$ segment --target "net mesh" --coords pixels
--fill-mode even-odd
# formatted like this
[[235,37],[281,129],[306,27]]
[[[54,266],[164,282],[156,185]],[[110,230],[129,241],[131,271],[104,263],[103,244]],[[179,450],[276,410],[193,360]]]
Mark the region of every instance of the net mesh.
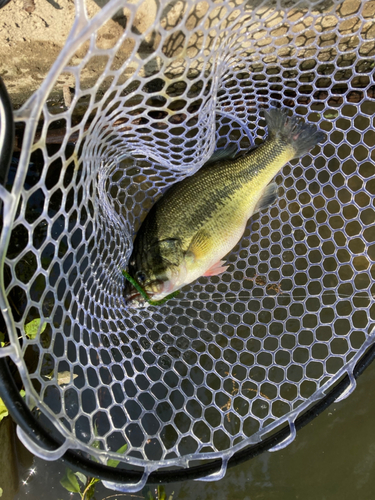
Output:
[[[5,259],[2,264],[1,306],[11,342],[0,350],[15,361],[35,415],[44,425],[57,428],[66,440],[55,457],[71,446],[106,463],[109,457],[145,470],[143,483],[153,469],[175,465],[184,466],[197,460],[222,458],[224,475],[227,460],[238,449],[255,442],[284,422],[289,422],[292,439],[294,419],[345,373],[351,374],[355,362],[373,340],[370,330],[375,317],[373,276],[375,252],[374,225],[375,1],[201,1],[124,2],[112,0],[91,20],[86,13],[84,0],[76,0],[76,19],[66,45],[41,87],[16,114],[16,122],[25,122],[22,155],[8,187],[0,191],[4,206],[0,249]],[[300,160],[294,160],[275,177],[281,194],[275,205],[251,218],[241,241],[226,258],[231,267],[220,277],[200,278],[160,308],[128,309],[124,301],[124,279],[121,274],[130,257],[134,235],[151,206],[167,186],[197,171],[216,149],[235,142],[242,151],[262,142],[266,134],[262,110],[275,100],[328,133],[326,141]],[[75,93],[66,92],[64,106],[56,98],[64,81]],[[114,22],[123,28],[114,35],[110,28]],[[49,457],[30,442],[34,453]],[[60,141],[50,141],[56,130]],[[115,453],[127,443],[126,452]]]

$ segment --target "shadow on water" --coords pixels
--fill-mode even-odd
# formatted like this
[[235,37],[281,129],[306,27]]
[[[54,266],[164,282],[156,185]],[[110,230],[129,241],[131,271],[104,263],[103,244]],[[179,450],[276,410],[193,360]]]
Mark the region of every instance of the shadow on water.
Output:
[[0,487],[2,490],[2,500],[12,500],[20,489],[22,482],[27,475],[29,470],[32,470],[34,457],[22,444],[18,439],[15,432],[16,426],[10,417],[5,417],[0,424]]

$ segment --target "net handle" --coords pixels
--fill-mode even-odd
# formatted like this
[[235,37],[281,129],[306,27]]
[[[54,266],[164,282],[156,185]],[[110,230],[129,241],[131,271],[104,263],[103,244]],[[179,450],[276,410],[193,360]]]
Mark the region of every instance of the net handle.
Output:
[[[5,186],[7,179],[13,152],[13,150],[15,131],[12,106],[8,92],[1,77],[0,78],[0,184]],[[1,2],[0,7],[1,9]]]
[[12,0],[0,0],[0,9],[2,9],[6,5]]
[[[20,426],[30,439],[47,450],[55,450],[63,444],[47,433],[47,432],[34,417],[21,396],[12,376],[6,358],[0,358],[0,396],[3,400],[16,424]],[[100,464],[89,460],[74,451],[68,450],[61,459],[65,464],[75,470],[95,477],[101,480],[121,484],[127,484],[142,481],[143,471],[118,469]],[[176,482],[187,480],[203,478],[216,473],[222,468],[222,460],[218,459],[204,464],[185,469],[169,471],[155,471],[150,474],[147,481],[148,484],[156,484]],[[294,426],[297,431],[309,423],[339,398],[351,384],[351,377],[347,374],[330,390],[327,395],[297,418]],[[290,426],[286,425],[276,433],[257,444],[249,446],[235,453],[228,461],[228,468],[237,465],[257,456],[265,451],[270,450],[290,436]],[[353,376],[356,380],[375,358],[375,343],[365,353],[353,368]]]

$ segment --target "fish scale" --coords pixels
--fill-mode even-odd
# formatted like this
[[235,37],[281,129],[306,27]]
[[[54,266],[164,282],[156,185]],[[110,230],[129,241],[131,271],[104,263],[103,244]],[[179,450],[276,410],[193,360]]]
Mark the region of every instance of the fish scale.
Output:
[[[142,246],[150,248],[156,239],[176,238],[177,233],[183,247],[186,251],[193,235],[208,221],[214,222],[213,217],[218,211],[222,215],[228,211],[232,214],[239,211],[240,219],[249,218],[249,213],[255,206],[262,192],[257,189],[264,188],[286,162],[294,157],[294,149],[278,140],[274,140],[256,149],[253,154],[247,155],[235,160],[225,162],[221,161],[211,165],[203,166],[198,173],[185,179],[174,186],[154,205],[154,209],[144,224],[141,235],[143,235]],[[152,228],[157,226],[157,231],[153,233]],[[175,219],[180,226],[176,228]],[[186,211],[186,207],[191,207],[190,211]]]

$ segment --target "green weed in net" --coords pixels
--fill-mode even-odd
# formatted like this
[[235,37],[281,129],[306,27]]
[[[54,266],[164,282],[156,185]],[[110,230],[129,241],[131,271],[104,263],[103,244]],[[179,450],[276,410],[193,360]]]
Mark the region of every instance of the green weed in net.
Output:
[[123,275],[136,289],[149,304],[152,305],[158,306],[163,304],[167,301],[173,298],[180,293],[179,290],[174,292],[171,294],[160,300],[156,301],[151,299],[146,292],[137,282],[137,281],[132,278],[129,273],[123,270],[121,271]]

